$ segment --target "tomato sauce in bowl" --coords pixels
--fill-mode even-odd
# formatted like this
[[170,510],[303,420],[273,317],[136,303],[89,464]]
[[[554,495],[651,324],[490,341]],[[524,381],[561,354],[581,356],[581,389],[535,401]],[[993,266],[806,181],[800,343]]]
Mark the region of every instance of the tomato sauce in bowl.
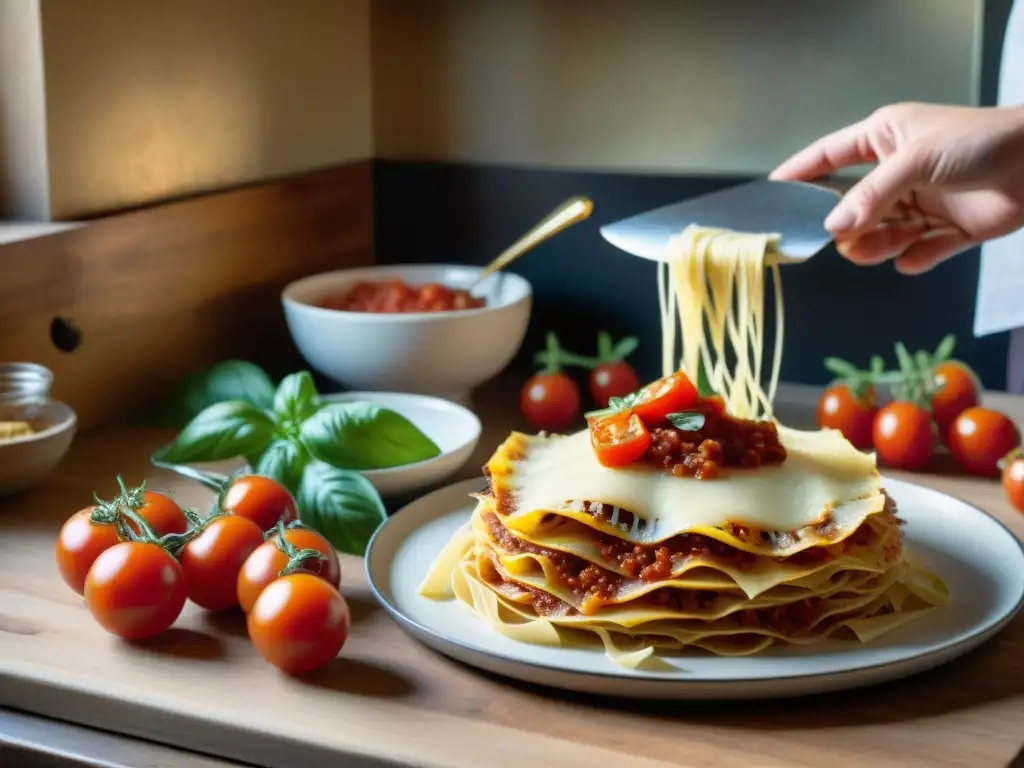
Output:
[[389,314],[442,312],[483,308],[486,304],[484,299],[471,296],[468,291],[449,287],[439,283],[429,283],[416,286],[397,279],[376,282],[361,281],[341,292],[329,296],[320,303],[323,308],[352,312],[363,312]]

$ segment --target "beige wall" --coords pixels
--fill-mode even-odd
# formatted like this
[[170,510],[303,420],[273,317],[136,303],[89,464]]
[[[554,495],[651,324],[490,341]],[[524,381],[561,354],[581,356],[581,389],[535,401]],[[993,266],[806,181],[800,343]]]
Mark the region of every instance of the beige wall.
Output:
[[650,172],[762,173],[799,145],[886,102],[910,98],[961,103],[976,102],[982,0],[377,0],[356,0],[0,0],[0,201],[0,217],[72,219],[369,157],[406,158]]
[[51,212],[54,218],[73,218],[365,158],[372,154],[369,53],[369,0],[56,0],[41,0]]
[[42,0],[52,209],[55,217],[69,217],[366,158],[372,153],[370,94],[368,0],[92,0]]
[[44,77],[41,44],[39,0],[0,0],[0,219],[47,220],[50,216],[45,125]]
[[521,0],[377,0],[373,10],[373,61],[376,152],[381,157],[648,171],[760,173],[771,169],[782,157],[830,129],[860,118],[886,102],[907,99],[976,103],[980,49],[981,0]]

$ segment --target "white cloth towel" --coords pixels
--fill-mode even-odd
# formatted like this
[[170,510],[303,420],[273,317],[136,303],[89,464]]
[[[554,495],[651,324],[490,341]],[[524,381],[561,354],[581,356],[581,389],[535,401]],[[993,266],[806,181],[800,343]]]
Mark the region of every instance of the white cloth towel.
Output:
[[[985,244],[981,247],[981,259],[974,328],[975,335],[980,336],[1009,330],[1013,331],[1009,353],[1007,389],[1012,392],[1024,392],[1024,229]],[[1000,69],[998,105],[1024,105],[1024,0],[1015,0],[1011,10],[1005,35]]]
[[[1024,229],[985,244],[981,248],[981,265],[974,328],[978,336],[1024,327],[1024,266],[1020,258],[1024,255]],[[999,82],[998,105],[1024,105],[1024,0],[1016,0],[1011,9],[1003,48]]]

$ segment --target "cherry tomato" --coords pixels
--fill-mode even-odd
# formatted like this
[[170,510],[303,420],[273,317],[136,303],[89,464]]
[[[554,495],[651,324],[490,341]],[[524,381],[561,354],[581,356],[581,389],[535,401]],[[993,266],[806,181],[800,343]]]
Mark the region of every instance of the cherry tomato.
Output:
[[559,432],[572,425],[580,413],[581,401],[579,389],[573,380],[563,373],[539,373],[531,377],[524,385],[520,395],[520,408],[525,417],[536,429],[552,432]]
[[972,474],[996,477],[999,473],[998,462],[1020,444],[1020,433],[1015,423],[1002,413],[976,406],[967,408],[958,415],[949,428],[947,442],[950,452],[956,461],[963,469]]
[[931,404],[933,418],[938,426],[940,435],[945,439],[949,428],[961,412],[978,404],[981,387],[972,371],[962,364],[955,361],[947,361],[937,367],[935,373],[935,383],[940,388],[932,395]]
[[623,411],[604,417],[591,420],[589,424],[590,436],[593,449],[599,462],[606,467],[623,467],[637,461],[645,455],[651,443],[651,434],[638,416],[627,411]]
[[1024,457],[1018,449],[1006,457],[1002,472],[1002,485],[1012,505],[1019,511],[1024,512]]
[[221,610],[237,605],[237,581],[241,570],[248,557],[264,543],[263,534],[258,525],[247,518],[229,514],[211,519],[199,534],[185,545],[179,557],[188,585],[188,596],[197,605],[210,610]]
[[275,480],[261,475],[244,475],[233,480],[223,496],[222,506],[224,511],[249,519],[258,525],[263,532],[275,527],[282,519],[286,524],[297,518],[297,506],[294,498],[286,488]]
[[[279,537],[275,534],[255,550],[246,560],[238,574],[237,583],[237,596],[238,602],[244,612],[248,613],[265,587],[278,578],[280,573],[289,562],[288,556],[279,548],[277,541]],[[326,562],[313,560],[308,562],[305,568],[324,579],[336,588],[340,586],[341,571],[337,553],[327,540],[317,532],[309,529],[286,529],[285,539],[298,550],[309,549],[317,550],[327,558]]]
[[109,632],[124,639],[133,640],[151,637],[168,629],[179,616],[187,598],[188,590],[184,572],[179,562],[163,548],[153,543],[135,542],[121,542],[106,550],[97,557],[87,576],[85,588],[85,601],[94,618]]
[[[145,491],[143,498],[145,503],[137,512],[153,529],[158,536],[174,533],[183,533],[187,530],[188,522],[180,506],[166,495],[153,491]],[[134,531],[137,527],[129,520],[128,524]]]
[[87,575],[96,558],[104,551],[119,543],[115,525],[92,522],[91,515],[96,507],[89,507],[75,513],[64,523],[59,534],[56,545],[56,558],[59,571],[64,581],[78,594],[84,594]]
[[599,365],[591,371],[588,383],[591,396],[599,408],[607,408],[611,397],[622,398],[639,389],[640,383],[637,375],[631,365],[623,360]]
[[301,674],[322,667],[336,657],[347,639],[350,625],[350,614],[348,605],[337,589],[319,577],[304,573],[288,574],[274,581],[261,592],[248,616],[247,624],[249,636],[257,650],[272,664],[287,674]]
[[640,391],[630,405],[631,410],[648,426],[664,421],[670,413],[684,411],[695,406],[700,399],[696,388],[684,372],[680,371],[650,383]]
[[896,468],[910,470],[919,470],[925,468],[932,459],[934,448],[934,438],[931,414],[914,403],[903,401],[896,401],[887,404],[880,409],[875,419],[873,427],[873,442],[879,457],[883,463]]
[[817,424],[819,428],[831,428],[840,431],[854,447],[862,450],[871,448],[873,427],[878,409],[874,401],[874,390],[869,390],[860,398],[855,397],[845,384],[837,384],[825,390],[819,400],[817,408]]

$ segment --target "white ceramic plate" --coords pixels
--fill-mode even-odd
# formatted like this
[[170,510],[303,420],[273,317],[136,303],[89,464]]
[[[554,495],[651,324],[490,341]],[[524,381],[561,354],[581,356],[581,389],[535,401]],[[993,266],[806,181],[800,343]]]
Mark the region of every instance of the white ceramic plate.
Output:
[[401,414],[435,442],[442,452],[438,456],[419,462],[386,469],[362,471],[362,473],[384,498],[421,491],[445,481],[461,468],[472,454],[481,434],[481,422],[472,411],[451,401],[426,395],[380,392],[348,392],[337,394],[323,395],[322,400],[332,402],[368,401]]
[[596,694],[631,697],[673,699],[736,699],[801,695],[859,687],[913,674],[943,664],[973,649],[1002,629],[1024,605],[1024,546],[1007,528],[981,510],[940,492],[888,477],[885,482],[905,521],[906,545],[950,586],[950,604],[869,644],[835,638],[810,647],[776,647],[752,657],[728,658],[702,654],[669,659],[671,672],[627,670],[613,663],[598,649],[556,648],[528,645],[505,637],[477,619],[460,601],[441,602],[424,599],[416,593],[420,582],[449,536],[470,517],[474,503],[466,494],[484,487],[483,479],[470,480],[435,491],[402,509],[378,530],[367,552],[366,575],[376,597],[405,630],[434,650],[481,669],[528,682]]

